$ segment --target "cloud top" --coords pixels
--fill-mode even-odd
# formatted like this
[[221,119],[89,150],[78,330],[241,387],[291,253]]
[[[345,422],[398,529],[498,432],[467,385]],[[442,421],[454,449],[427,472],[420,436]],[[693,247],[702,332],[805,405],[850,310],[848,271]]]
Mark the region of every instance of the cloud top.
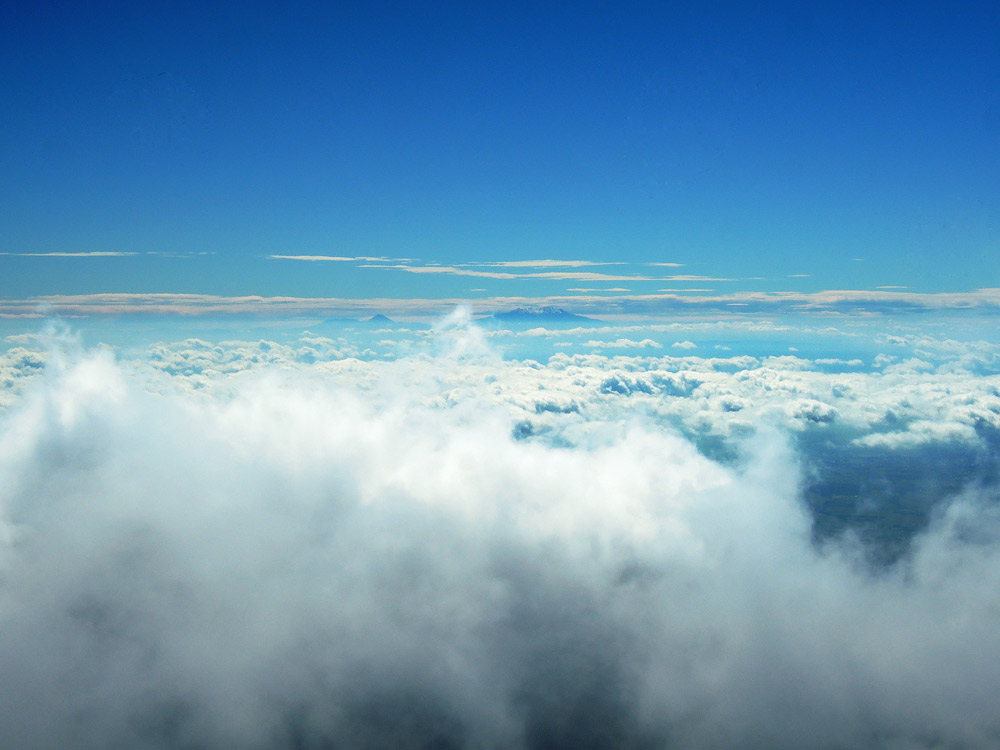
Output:
[[[489,396],[511,373],[481,350],[449,345],[439,359],[379,364],[362,379],[273,371],[236,378],[226,393],[187,392],[122,366],[107,352],[54,351],[47,369],[0,419],[0,740],[9,747],[370,747],[629,748],[654,746],[783,748],[989,746],[1000,730],[991,698],[1000,686],[1000,519],[992,492],[973,488],[953,500],[897,566],[875,573],[848,542],[817,548],[799,495],[802,473],[786,436],[764,429],[748,435],[735,464],[712,462],[674,431],[649,420],[584,419],[578,404],[550,397],[541,412],[566,420],[560,442],[535,440]],[[440,335],[460,338],[470,322],[459,313],[440,328]],[[823,419],[822,405],[803,401],[800,408]]]

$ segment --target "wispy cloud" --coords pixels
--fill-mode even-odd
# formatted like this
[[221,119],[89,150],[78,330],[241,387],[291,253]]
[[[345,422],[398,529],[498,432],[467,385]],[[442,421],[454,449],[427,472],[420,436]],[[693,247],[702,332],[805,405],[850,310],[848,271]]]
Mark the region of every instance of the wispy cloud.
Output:
[[666,288],[657,290],[662,293],[674,293],[697,292],[702,293],[713,292],[716,290],[709,288],[689,288],[685,289],[679,288]]
[[556,271],[521,273],[506,271],[487,271],[464,267],[437,265],[418,266],[405,264],[393,264],[391,265],[362,265],[366,267],[398,270],[414,274],[437,274],[509,280],[515,279],[597,281],[658,281],[662,279],[637,274],[631,275],[610,274],[588,271]]
[[266,257],[271,259],[301,261],[312,262],[355,262],[374,263],[395,262],[407,259],[370,256],[338,256],[316,255],[294,255],[272,254]]
[[659,267],[682,267],[686,264],[671,262],[653,262],[645,264],[647,265]]
[[496,261],[460,264],[463,266],[476,267],[534,268],[584,267],[614,265],[626,265],[621,261],[560,260],[556,259],[541,259],[539,260],[507,261]]
[[608,288],[604,289],[598,288],[582,288],[578,287],[576,288],[570,288],[566,291],[586,293],[599,292],[627,292],[631,291],[630,289],[621,287]]
[[672,275],[661,280],[668,281],[721,281],[725,282],[732,281],[735,279],[694,275]]
[[107,257],[120,257],[135,256],[141,254],[136,252],[112,251],[95,251],[91,252],[53,252],[31,253],[17,253],[5,252],[0,254],[6,256],[31,257],[49,257],[72,258]]

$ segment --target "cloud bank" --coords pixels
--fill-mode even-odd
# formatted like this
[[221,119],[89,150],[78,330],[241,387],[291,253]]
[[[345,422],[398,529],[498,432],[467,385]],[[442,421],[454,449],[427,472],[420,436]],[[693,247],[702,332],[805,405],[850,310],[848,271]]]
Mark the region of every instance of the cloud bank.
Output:
[[563,401],[538,413],[571,416],[558,442],[519,438],[517,421],[490,396],[510,374],[456,323],[435,366],[414,373],[412,362],[369,363],[366,377],[338,377],[320,368],[281,373],[272,367],[232,380],[225,392],[188,391],[116,362],[110,352],[50,352],[47,368],[0,418],[0,744],[6,747],[191,747],[686,748],[993,747],[1000,738],[994,700],[1000,681],[1000,522],[994,488],[970,488],[953,499],[895,567],[871,569],[849,538],[818,548],[811,540],[799,462],[782,432],[758,431],[744,438],[739,461],[725,465],[709,460],[675,432],[647,419],[583,419]]
[[[447,313],[457,305],[471,304],[477,313],[491,313],[517,307],[558,307],[586,315],[640,318],[708,313],[746,316],[794,314],[882,315],[946,311],[992,314],[1000,310],[1000,289],[990,288],[954,293],[921,293],[892,290],[834,290],[812,293],[784,292],[740,292],[716,294],[701,288],[654,294],[566,294],[543,296],[494,296],[487,299],[435,298],[318,298],[247,295],[236,297],[202,294],[158,293],[114,293],[40,296],[31,299],[0,299],[0,318],[42,317],[46,315],[81,316],[148,314],[206,315],[333,316],[368,316],[378,313],[411,317],[435,318]],[[447,274],[503,279],[522,278],[589,281],[652,281],[652,277],[610,275],[591,272],[563,272],[517,273],[502,271],[482,271],[446,266],[411,267],[380,264],[371,268],[394,269],[421,274]],[[342,260],[330,257],[310,260]]]

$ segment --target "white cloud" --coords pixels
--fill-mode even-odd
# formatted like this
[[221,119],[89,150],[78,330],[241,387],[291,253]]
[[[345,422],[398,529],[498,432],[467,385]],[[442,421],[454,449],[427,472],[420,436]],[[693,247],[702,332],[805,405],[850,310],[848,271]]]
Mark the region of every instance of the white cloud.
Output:
[[672,347],[676,348],[685,349],[689,350],[697,348],[697,344],[688,340],[682,341],[677,341],[672,344]]
[[840,358],[818,358],[813,360],[816,365],[842,365],[846,366],[859,367],[863,365],[863,361],[857,358],[849,360],[845,360]]
[[662,345],[651,339],[647,338],[640,340],[636,340],[625,338],[619,338],[613,341],[603,340],[589,340],[582,345],[589,348],[658,348],[662,348]]
[[665,278],[664,280],[671,281],[732,281],[732,279],[694,275],[673,275]]
[[[221,374],[228,392],[196,395],[162,383],[156,395],[146,392],[142,370],[116,364],[108,353],[66,354],[0,418],[0,744],[11,747],[228,746],[264,748],[300,745],[504,747],[581,746],[592,736],[603,746],[764,747],[865,747],[889,737],[898,747],[989,746],[1000,728],[991,699],[1000,687],[1000,514],[977,493],[960,497],[916,542],[907,561],[873,576],[848,543],[816,549],[798,493],[800,471],[785,439],[765,429],[746,440],[736,466],[716,464],[655,420],[621,415],[632,398],[652,404],[659,387],[689,394],[666,400],[760,427],[760,403],[790,407],[789,419],[825,422],[852,418],[815,395],[835,384],[856,390],[838,404],[886,403],[888,395],[924,411],[969,379],[908,370],[886,375],[818,373],[801,360],[563,357],[549,366],[466,355],[469,318],[461,313],[440,328],[448,343],[444,357],[382,363],[341,360],[283,372],[268,364],[255,375]],[[517,439],[519,412],[565,424],[560,445]],[[250,344],[190,340],[183,349],[217,362],[256,356]],[[596,386],[617,371],[635,395],[601,394]],[[334,341],[311,335],[310,346],[331,347]]]
[[462,264],[468,266],[493,267],[522,268],[569,267],[581,267],[615,265],[624,265],[624,262],[608,261],[608,262],[584,260],[567,260],[544,259],[540,260],[508,261],[500,261]]
[[49,257],[72,258],[105,257],[125,257],[139,255],[140,253],[135,252],[113,251],[93,251],[91,252],[49,252],[27,253],[14,253],[6,252],[0,253],[0,255],[10,256],[33,257]]
[[637,274],[624,275],[585,271],[516,272],[475,270],[471,268],[441,265],[418,266],[403,264],[394,264],[375,267],[398,270],[413,274],[437,274],[476,277],[504,280],[522,279],[535,280],[610,281],[640,281],[663,280]]
[[316,255],[289,255],[273,254],[266,257],[272,259],[314,262],[368,262],[368,263],[397,261],[402,259],[392,259],[384,257],[362,256],[338,256]]
[[20,346],[15,346],[0,352],[0,408],[7,407],[14,403],[16,398],[32,379],[42,374],[46,359],[45,352]]
[[[79,295],[49,295],[28,299],[0,299],[0,318],[41,317],[43,313],[70,316],[87,315],[173,313],[185,315],[246,314],[280,316],[298,315],[357,316],[379,313],[426,318],[443,315],[459,304],[473,304],[477,313],[500,311],[516,307],[561,307],[584,315],[642,317],[689,314],[723,314],[735,320],[749,316],[778,315],[782,313],[855,316],[940,310],[992,312],[1000,309],[1000,289],[982,289],[971,292],[926,294],[891,291],[836,290],[813,293],[783,292],[779,293],[743,292],[721,295],[661,294],[564,294],[539,297],[501,296],[471,300],[460,298],[319,298],[246,296],[236,297],[196,294],[138,294],[114,293]],[[592,273],[518,274],[495,272],[494,278],[534,278],[637,281],[654,279],[636,276],[616,277]],[[398,266],[412,273],[453,273],[483,276],[492,273],[442,266]],[[397,265],[372,266],[390,270]]]

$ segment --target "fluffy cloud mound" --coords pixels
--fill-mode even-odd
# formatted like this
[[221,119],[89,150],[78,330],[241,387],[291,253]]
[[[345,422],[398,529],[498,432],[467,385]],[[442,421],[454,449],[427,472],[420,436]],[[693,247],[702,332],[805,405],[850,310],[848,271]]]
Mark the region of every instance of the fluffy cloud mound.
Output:
[[[813,546],[795,457],[780,432],[759,432],[744,442],[740,461],[722,466],[655,421],[584,420],[572,401],[536,413],[572,420],[558,442],[516,439],[515,414],[495,399],[501,364],[482,364],[446,382],[377,362],[364,371],[261,372],[208,395],[163,386],[104,352],[56,358],[0,419],[0,741],[3,747],[146,748],[653,748],[991,747],[1000,737],[994,702],[1000,682],[1000,516],[986,489],[957,497],[894,568],[871,570],[851,543]],[[793,410],[819,422],[832,418],[824,405],[802,400]],[[678,376],[672,383],[681,393],[698,385]]]

